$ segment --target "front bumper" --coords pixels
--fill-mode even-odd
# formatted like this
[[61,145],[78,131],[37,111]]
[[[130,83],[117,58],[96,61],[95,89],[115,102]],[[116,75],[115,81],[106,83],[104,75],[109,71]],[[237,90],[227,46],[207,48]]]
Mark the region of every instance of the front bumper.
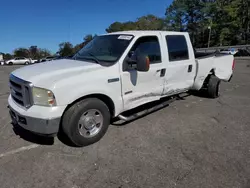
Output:
[[10,95],[8,101],[9,105],[10,115],[12,120],[14,124],[17,124],[23,128],[34,133],[44,135],[56,135],[58,132],[60,124],[61,117],[65,108],[66,107],[52,107],[32,106],[31,108],[27,109],[23,109],[23,108],[19,106],[13,101],[11,96]]

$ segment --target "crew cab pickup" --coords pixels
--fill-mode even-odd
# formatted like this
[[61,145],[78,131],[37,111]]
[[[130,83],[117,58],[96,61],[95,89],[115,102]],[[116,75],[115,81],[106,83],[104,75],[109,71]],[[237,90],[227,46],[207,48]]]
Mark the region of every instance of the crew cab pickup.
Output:
[[177,95],[192,90],[204,90],[210,98],[215,98],[219,96],[220,81],[229,81],[233,75],[234,59],[233,55],[209,54],[195,54],[188,33],[180,32],[152,31],[127,31],[101,35],[96,37],[71,58],[50,61],[19,68],[10,74],[10,88],[11,92],[8,101],[11,116],[14,123],[34,133],[51,136],[55,136],[60,129],[76,146],[83,146],[95,143],[103,137],[111,121],[115,117],[125,121],[129,121],[138,115],[125,116],[125,112],[153,101],[158,101],[163,98]]

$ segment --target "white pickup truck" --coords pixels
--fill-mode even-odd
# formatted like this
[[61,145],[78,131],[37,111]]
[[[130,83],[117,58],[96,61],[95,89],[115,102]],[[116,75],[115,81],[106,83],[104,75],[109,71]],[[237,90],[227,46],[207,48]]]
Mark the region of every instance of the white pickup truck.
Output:
[[164,97],[177,95],[190,90],[205,90],[210,98],[218,98],[220,81],[229,81],[233,75],[234,59],[233,55],[199,54],[195,54],[188,33],[180,32],[152,31],[128,31],[107,34],[96,37],[84,47],[71,59],[62,59],[33,65],[15,70],[10,76],[10,86],[11,92],[8,101],[11,116],[14,123],[32,132],[44,135],[55,136],[60,128],[73,143],[78,146],[83,146],[95,143],[101,139],[107,130],[112,118],[117,118],[128,121],[151,110],[146,110],[141,113],[125,116],[124,112],[150,102],[159,100]]

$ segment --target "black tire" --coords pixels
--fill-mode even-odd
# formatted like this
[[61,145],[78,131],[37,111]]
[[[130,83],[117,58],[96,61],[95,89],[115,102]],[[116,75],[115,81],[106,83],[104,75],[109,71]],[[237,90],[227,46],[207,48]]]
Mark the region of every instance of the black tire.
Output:
[[25,61],[25,65],[28,65],[29,64],[28,60],[26,63]]
[[207,89],[208,97],[213,98],[218,98],[219,96],[220,80],[220,79],[213,75],[211,75],[209,79]]
[[13,62],[9,62],[8,65],[13,65]]
[[[66,135],[72,142],[74,144],[77,146],[81,147],[93,144],[93,143],[97,142],[103,137],[107,130],[109,126],[110,122],[110,113],[109,109],[106,104],[102,101],[96,98],[89,98],[78,102],[71,106],[64,114],[62,120],[62,129],[63,131]],[[85,137],[80,134],[79,125],[79,121],[83,114],[89,110],[93,110],[91,109],[97,110],[100,112],[103,118],[102,125],[98,133],[95,135],[91,137],[87,138]],[[81,125],[84,126],[86,125]]]

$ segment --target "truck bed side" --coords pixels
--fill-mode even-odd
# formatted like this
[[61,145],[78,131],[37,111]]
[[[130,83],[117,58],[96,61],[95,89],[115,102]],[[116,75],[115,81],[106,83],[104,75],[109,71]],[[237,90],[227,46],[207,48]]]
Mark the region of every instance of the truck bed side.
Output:
[[204,82],[207,77],[211,72],[220,79],[224,81],[229,81],[229,80],[233,73],[233,68],[232,70],[234,58],[232,55],[224,55],[218,54],[220,55],[209,56],[202,58],[200,58],[196,59],[197,70],[196,71],[196,76],[194,82],[193,89],[198,90],[200,90],[202,87]]

